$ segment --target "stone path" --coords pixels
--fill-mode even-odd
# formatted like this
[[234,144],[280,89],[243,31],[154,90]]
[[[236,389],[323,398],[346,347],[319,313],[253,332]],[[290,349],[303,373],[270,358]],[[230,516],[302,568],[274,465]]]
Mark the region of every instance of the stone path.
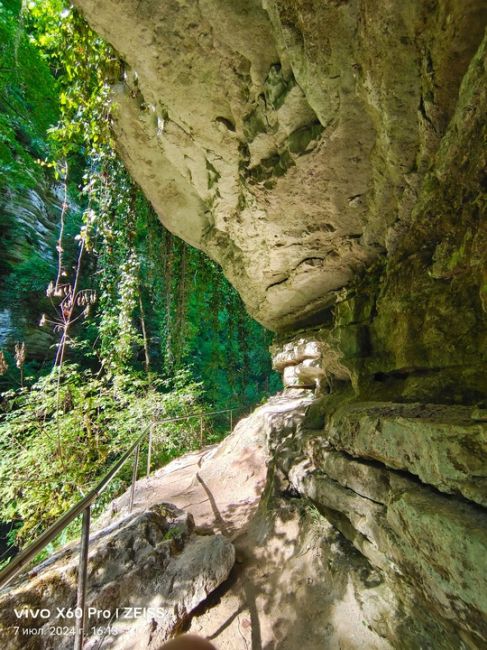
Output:
[[[237,561],[229,578],[194,613],[184,629],[211,639],[219,650],[310,650],[321,648],[341,650],[363,648],[380,650],[391,647],[363,626],[360,607],[351,584],[347,584],[347,573],[340,564],[344,555],[336,539],[336,531],[322,522],[318,537],[313,523],[304,519],[300,509],[282,499],[272,506],[271,490],[265,491],[267,478],[267,440],[273,431],[291,431],[297,427],[313,398],[309,391],[290,391],[287,397],[275,397],[237,425],[233,433],[220,444],[179,458],[156,472],[150,478],[137,481],[134,508],[142,510],[162,502],[169,502],[193,514],[198,529],[221,533],[235,544]],[[128,505],[128,491],[112,503],[113,516],[122,515]],[[323,558],[323,541],[328,543],[329,557]],[[108,514],[97,525],[106,525]]]

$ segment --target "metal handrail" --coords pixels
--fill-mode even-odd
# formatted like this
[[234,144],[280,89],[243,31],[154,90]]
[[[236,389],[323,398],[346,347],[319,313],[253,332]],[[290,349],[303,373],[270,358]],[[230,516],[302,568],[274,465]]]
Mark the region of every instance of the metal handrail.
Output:
[[[132,512],[140,449],[145,437],[149,432],[149,442],[147,464],[147,477],[150,473],[151,465],[152,431],[155,422],[148,425],[119,460],[115,462],[109,470],[91,491],[55,522],[25,549],[18,554],[0,573],[0,588],[5,587],[21,570],[77,517],[83,513],[78,577],[77,606],[81,612],[81,616],[76,619],[75,641],[74,650],[81,650],[84,636],[85,610],[88,552],[89,548],[89,534],[91,518],[91,505],[121,469],[134,453],[134,461],[129,502],[129,511]],[[186,420],[194,418],[200,418],[200,442],[203,443],[203,419],[217,414],[230,413],[230,431],[233,427],[233,412],[246,407],[242,406],[211,412],[200,412],[187,415],[159,420],[157,424],[162,424]]]
[[25,549],[18,554],[0,573],[0,588],[6,586],[15,575],[34,557],[40,552],[70,523],[85,510],[87,506],[91,505],[96,498],[121,469],[136,447],[147,433],[148,426],[128,450],[93,489],[55,522]]

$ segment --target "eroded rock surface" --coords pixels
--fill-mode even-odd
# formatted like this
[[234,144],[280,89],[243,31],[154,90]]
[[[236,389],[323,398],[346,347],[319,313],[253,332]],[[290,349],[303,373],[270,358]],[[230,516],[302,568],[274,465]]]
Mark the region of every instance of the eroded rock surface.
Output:
[[[394,596],[396,605],[411,622],[408,642],[394,647],[414,647],[426,638],[433,648],[483,647],[487,639],[487,566],[485,555],[487,544],[487,512],[467,499],[450,497],[448,493],[460,492],[482,502],[485,497],[482,481],[470,467],[465,475],[465,466],[472,463],[485,468],[475,444],[481,439],[485,444],[485,433],[466,421],[466,409],[431,405],[423,408],[423,419],[418,405],[345,405],[329,419],[324,430],[306,429],[306,417],[295,432],[269,440],[284,489],[311,500],[325,518],[344,535],[379,574],[381,579]],[[429,612],[435,629],[425,633],[419,612],[421,608]],[[395,640],[393,629],[388,629],[387,639]],[[443,435],[442,444],[436,438]]]
[[476,419],[475,410],[470,407],[456,407],[426,404],[362,403],[347,407],[331,416],[327,431],[327,440],[330,445],[356,457],[378,461],[392,468],[406,471],[418,477],[421,481],[447,493],[459,494],[483,506],[487,506],[487,423]]
[[[104,636],[103,648],[157,648],[213,590],[227,578],[235,560],[235,551],[230,541],[220,535],[195,535],[193,517],[168,504],[159,504],[147,510],[117,519],[91,536],[88,570],[87,608],[89,613],[86,648],[96,648]],[[0,638],[4,649],[31,648],[60,649],[73,647],[73,636],[65,629],[73,627],[73,616],[63,617],[58,611],[75,610],[78,559],[77,546],[71,545],[36,568],[0,596]],[[15,612],[24,608],[33,612],[44,608],[51,614],[45,619],[37,613],[18,618]],[[110,612],[108,618],[100,612]]]
[[[30,312],[26,299],[11,276],[12,272],[21,270],[27,275],[31,273],[33,278],[41,284],[47,268],[54,268],[56,263],[54,254],[58,232],[58,223],[63,201],[63,188],[59,185],[50,185],[43,179],[31,179],[34,187],[22,188],[10,188],[0,193],[0,220],[2,224],[2,248],[0,258],[0,271],[2,275],[2,292],[0,296],[0,345],[5,348],[12,347],[16,341],[25,340],[29,358],[43,359],[54,340],[52,333],[36,326],[40,317],[39,312],[44,306],[36,305],[35,317]],[[75,213],[79,208],[72,203],[69,208]]]
[[[375,570],[383,587],[392,595],[391,606],[372,619],[371,628],[382,633],[395,647],[482,648],[487,641],[487,564],[484,556],[487,545],[487,452],[486,402],[474,403],[481,394],[462,382],[463,372],[475,377],[477,370],[459,356],[455,367],[442,366],[419,372],[414,364],[395,373],[371,375],[368,364],[384,364],[384,358],[374,357],[374,318],[381,317],[367,311],[369,292],[338,305],[335,321],[273,346],[273,366],[282,373],[287,392],[301,379],[308,363],[312,363],[325,381],[325,387],[308,385],[318,397],[294,432],[275,432],[268,442],[276,464],[281,491],[310,500],[320,512],[359,551],[366,565]],[[405,343],[404,333],[392,330],[382,332],[403,356],[418,354],[410,344],[401,349],[394,337]],[[411,401],[411,395],[443,398],[444,403]],[[358,304],[365,318],[355,320],[349,304]],[[458,404],[449,404],[449,390],[455,390]],[[478,390],[482,388],[485,368],[477,374]],[[397,626],[383,623],[389,617],[404,621]],[[382,401],[367,401],[367,396],[382,397]],[[470,340],[482,330],[469,330]],[[427,622],[422,613],[427,612],[431,621]]]
[[[150,0],[76,0],[91,24],[112,44],[129,66],[124,80],[114,89],[118,109],[115,126],[121,155],[168,228],[218,261],[255,318],[275,331],[297,326],[333,303],[336,293],[386,250],[394,251],[417,203],[421,201],[422,185],[457,107],[460,85],[483,36],[487,10],[483,0],[451,0],[446,3],[403,2],[400,7],[385,1],[316,2],[307,0],[178,0],[167,4]],[[448,141],[446,147],[453,151],[456,143]]]

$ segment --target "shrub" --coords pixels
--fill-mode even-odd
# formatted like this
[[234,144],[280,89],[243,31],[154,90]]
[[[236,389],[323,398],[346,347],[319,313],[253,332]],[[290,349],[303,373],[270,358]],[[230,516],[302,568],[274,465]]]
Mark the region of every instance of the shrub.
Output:
[[[163,425],[159,421],[164,418],[177,417],[200,409],[201,385],[193,381],[187,371],[181,371],[171,380],[156,379],[132,372],[109,379],[71,364],[64,366],[60,378],[58,369],[40,379],[28,390],[11,391],[3,394],[3,415],[0,424],[0,520],[23,522],[17,531],[16,543],[23,545],[33,539],[88,492],[146,427],[153,425],[155,443],[153,457],[155,467],[199,445],[199,422],[195,419]],[[128,462],[115,485],[122,490],[130,479],[132,465]],[[143,469],[146,450],[144,445],[139,468]],[[114,496],[112,488],[104,502]]]

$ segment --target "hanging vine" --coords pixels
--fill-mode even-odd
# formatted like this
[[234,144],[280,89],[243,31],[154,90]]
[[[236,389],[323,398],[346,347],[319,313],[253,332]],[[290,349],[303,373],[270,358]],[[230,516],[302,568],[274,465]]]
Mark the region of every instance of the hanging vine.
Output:
[[[84,226],[79,236],[80,252],[86,250],[95,255],[99,295],[99,352],[102,363],[110,372],[120,372],[129,365],[133,355],[133,349],[141,340],[134,323],[134,314],[138,304],[138,285],[139,263],[131,236],[135,223],[134,186],[114,150],[111,129],[110,83],[122,73],[122,63],[108,45],[91,30],[75,9],[60,1],[42,2],[35,0],[28,4],[29,15],[38,44],[43,50],[60,82],[61,120],[51,133],[56,159],[66,160],[74,156],[76,161],[81,151],[86,165],[83,175],[83,194],[87,201],[83,219]],[[65,210],[69,202],[65,195],[60,223],[60,233],[57,248],[59,258],[58,273],[54,288],[56,292],[63,272],[63,230]],[[66,334],[72,319],[68,317],[57,360],[63,360],[68,339]],[[77,300],[68,296],[61,307],[71,316],[69,305]]]
[[83,160],[86,164],[82,182],[86,205],[80,242],[95,261],[94,282],[98,297],[96,313],[96,351],[105,370],[115,374],[131,367],[152,368],[170,376],[179,368],[191,363],[198,377],[204,377],[213,388],[213,399],[220,401],[239,393],[257,394],[271,369],[268,360],[259,359],[257,366],[250,362],[250,347],[267,347],[270,337],[249,319],[238,296],[224,279],[219,269],[199,252],[192,249],[163,229],[152,209],[130,178],[114,149],[111,128],[110,84],[124,79],[124,65],[110,47],[89,28],[76,10],[61,0],[32,0],[29,4],[29,18],[38,42],[60,83],[61,121],[51,134],[58,160],[70,160],[73,168]]

